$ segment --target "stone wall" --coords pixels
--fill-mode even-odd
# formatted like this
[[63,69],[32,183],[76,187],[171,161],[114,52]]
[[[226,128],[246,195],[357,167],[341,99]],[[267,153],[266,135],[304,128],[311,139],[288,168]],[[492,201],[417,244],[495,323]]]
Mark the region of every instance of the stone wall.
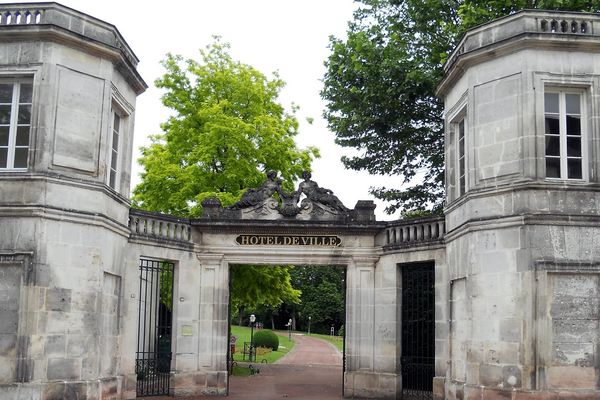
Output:
[[[125,268],[125,251],[130,232],[127,226],[129,207],[128,203],[133,124],[136,97],[146,86],[135,70],[136,59],[114,26],[54,3],[33,5],[12,4],[0,6],[3,19],[0,35],[0,79],[3,83],[28,82],[33,88],[27,162],[25,168],[1,167],[0,174],[2,190],[0,194],[0,283],[2,320],[9,321],[0,334],[0,397],[19,399],[61,399],[65,398],[116,399],[136,385],[133,371],[124,371],[122,360],[122,320],[134,317],[121,307]],[[108,184],[112,111],[117,106],[127,113],[121,138],[117,182],[112,189]]]
[[[596,339],[597,267],[598,259],[595,240],[598,217],[598,165],[596,116],[598,108],[598,37],[592,31],[552,30],[543,22],[569,20],[567,26],[599,26],[598,16],[530,11],[519,13],[477,28],[465,36],[451,57],[439,90],[446,106],[446,158],[450,172],[447,176],[446,249],[448,258],[450,327],[448,335],[450,365],[447,376],[446,397],[450,399],[514,397],[533,398],[579,395],[590,399],[598,396],[598,368],[591,360],[598,356],[592,343]],[[583,98],[582,125],[588,134],[583,147],[583,179],[546,178],[546,152],[544,110],[544,92],[555,87],[580,91]],[[466,168],[467,182],[465,194],[456,190],[457,157],[455,129],[457,118],[465,118]]]

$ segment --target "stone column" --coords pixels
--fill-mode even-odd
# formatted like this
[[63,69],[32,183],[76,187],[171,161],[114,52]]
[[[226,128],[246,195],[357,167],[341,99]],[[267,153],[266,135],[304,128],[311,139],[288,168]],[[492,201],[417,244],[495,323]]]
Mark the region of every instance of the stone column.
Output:
[[378,378],[374,372],[375,296],[375,273],[374,260],[368,260],[352,259],[347,268],[347,288],[346,333],[347,337],[346,348],[346,368],[344,380],[344,395],[351,397],[374,397],[378,386]]
[[198,256],[201,266],[199,329],[198,335],[199,339],[198,370],[204,372],[206,376],[206,387],[205,392],[213,394],[225,394],[227,389],[227,361],[229,290],[228,286],[229,280],[229,267],[220,254],[202,254]]

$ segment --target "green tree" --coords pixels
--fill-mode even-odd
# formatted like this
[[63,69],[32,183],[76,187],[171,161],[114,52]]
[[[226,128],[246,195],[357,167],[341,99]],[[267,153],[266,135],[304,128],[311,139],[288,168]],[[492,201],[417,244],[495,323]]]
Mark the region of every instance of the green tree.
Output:
[[[208,196],[217,196],[224,206],[233,204],[247,188],[257,187],[264,181],[266,171],[273,170],[280,172],[284,188],[292,191],[294,182],[304,170],[309,170],[313,158],[319,156],[317,148],[299,149],[294,140],[298,132],[298,122],[294,114],[295,108],[289,113],[276,101],[284,83],[276,74],[270,79],[254,68],[233,59],[228,52],[229,46],[217,40],[200,52],[200,61],[169,54],[163,62],[166,73],[154,83],[165,91],[161,102],[174,113],[162,126],[163,133],[153,136],[151,144],[142,148],[142,155],[139,161],[144,168],[140,183],[133,191],[134,205],[143,209],[185,217],[197,217],[202,213],[201,201]],[[284,300],[290,302],[298,301],[299,293],[291,287],[288,267],[250,266],[232,269],[233,290],[231,294],[234,304],[240,306],[253,306],[257,304],[278,305]]]
[[279,307],[283,303],[292,304],[296,304],[300,302],[301,291],[296,289],[292,285],[290,272],[293,272],[294,268],[290,266],[266,266],[244,265],[236,265],[231,268],[231,308],[239,313],[238,316],[239,320],[238,324],[241,325],[244,310],[249,309],[267,308],[271,309]]
[[295,267],[291,274],[293,287],[301,291],[301,303],[287,306],[294,311],[285,314],[296,314],[296,321],[306,331],[309,317],[311,317],[311,332],[328,333],[332,324],[338,329],[344,322],[344,314],[345,306],[344,302],[345,282],[344,270],[338,267],[316,266]]
[[388,202],[387,212],[427,209],[437,211],[441,209],[444,195],[444,176],[442,103],[435,95],[435,89],[443,74],[442,66],[462,36],[469,28],[526,8],[536,8],[596,12],[600,11],[600,1],[562,0],[491,0],[358,0],[361,4],[349,22],[346,39],[330,38],[331,53],[327,60],[322,97],[328,102],[324,115],[339,145],[359,149],[359,155],[341,158],[347,168],[367,171],[373,174],[387,174],[404,176],[404,188],[379,187],[370,189],[373,195]]
[[284,189],[292,190],[294,182],[304,170],[310,170],[311,160],[319,156],[317,148],[299,149],[294,140],[298,132],[298,122],[294,114],[295,108],[289,113],[276,100],[285,83],[276,75],[271,79],[252,67],[235,60],[228,54],[228,45],[217,40],[201,52],[201,62],[169,54],[163,62],[166,73],[154,83],[163,90],[162,103],[174,113],[162,126],[164,133],[153,136],[151,145],[142,148],[142,155],[139,161],[144,168],[140,183],[133,191],[134,204],[143,209],[187,217],[195,217],[201,214],[201,200],[214,195],[226,206],[235,202],[247,188],[257,187],[264,181],[266,170],[280,171]]

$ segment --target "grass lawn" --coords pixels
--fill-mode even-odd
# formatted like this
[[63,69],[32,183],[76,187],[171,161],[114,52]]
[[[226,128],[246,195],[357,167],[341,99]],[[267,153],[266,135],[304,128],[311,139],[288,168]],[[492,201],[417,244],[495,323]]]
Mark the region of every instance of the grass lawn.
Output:
[[[265,354],[258,353],[256,357],[256,363],[261,363],[263,359],[267,361],[270,364],[281,358],[291,350],[294,345],[293,341],[288,340],[287,336],[285,337],[278,335],[279,339],[279,347],[278,351],[271,351]],[[250,342],[251,328],[232,325],[231,328],[231,334],[237,337],[236,348],[236,352],[234,355],[234,361],[243,361],[243,353],[244,342]],[[256,328],[253,332],[257,332]],[[246,355],[246,362],[248,359]]]
[[343,337],[341,336],[334,336],[322,334],[314,334],[312,332],[309,336],[325,340],[331,343],[341,352],[343,352]]

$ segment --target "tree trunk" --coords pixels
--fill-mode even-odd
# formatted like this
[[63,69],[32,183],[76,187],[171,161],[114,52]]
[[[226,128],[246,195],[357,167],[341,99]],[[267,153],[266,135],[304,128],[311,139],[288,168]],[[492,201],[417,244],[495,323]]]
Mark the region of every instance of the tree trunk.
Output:
[[239,309],[238,316],[238,326],[242,326],[242,320],[244,308],[242,305]]

